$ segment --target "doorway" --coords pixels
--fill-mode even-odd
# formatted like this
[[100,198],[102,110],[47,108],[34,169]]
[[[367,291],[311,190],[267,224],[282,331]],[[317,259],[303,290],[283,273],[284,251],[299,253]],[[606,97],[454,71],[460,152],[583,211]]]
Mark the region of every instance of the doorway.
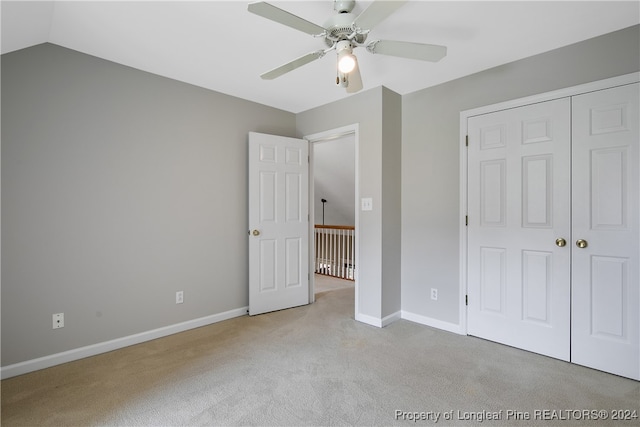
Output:
[[310,267],[313,271],[310,277],[310,301],[314,302],[316,292],[330,289],[354,287],[356,295],[355,302],[357,311],[358,292],[356,259],[358,252],[358,240],[359,236],[357,203],[358,193],[358,128],[356,124],[346,127],[330,130],[304,137],[310,142],[310,210],[310,251]]

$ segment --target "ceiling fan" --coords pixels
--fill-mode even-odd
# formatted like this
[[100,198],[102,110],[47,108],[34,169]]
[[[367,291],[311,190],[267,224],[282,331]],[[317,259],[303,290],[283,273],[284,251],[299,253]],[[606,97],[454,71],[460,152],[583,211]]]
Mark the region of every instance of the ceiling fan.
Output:
[[338,60],[336,84],[345,88],[349,94],[361,90],[363,86],[357,59],[353,52],[356,47],[365,47],[367,51],[373,54],[380,54],[426,61],[436,62],[446,56],[447,50],[445,46],[390,40],[375,40],[365,43],[370,31],[378,24],[407,2],[407,0],[375,0],[363,12],[356,16],[352,11],[355,5],[355,0],[334,0],[334,9],[337,13],[332,16],[321,26],[265,2],[257,2],[248,4],[248,10],[255,14],[314,36],[323,38],[327,48],[314,51],[262,74],[260,78],[271,80],[320,58],[332,50],[336,51]]

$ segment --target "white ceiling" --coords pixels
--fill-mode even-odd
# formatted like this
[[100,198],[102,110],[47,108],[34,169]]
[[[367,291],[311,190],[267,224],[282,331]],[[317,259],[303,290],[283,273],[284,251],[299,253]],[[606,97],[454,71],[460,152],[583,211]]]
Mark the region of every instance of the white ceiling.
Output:
[[[333,53],[271,81],[260,79],[260,74],[305,54],[325,47],[323,40],[247,12],[248,1],[60,1],[47,2],[2,0],[2,54],[45,42],[52,43],[149,72],[296,113],[349,96],[344,89],[335,85],[335,57]],[[362,48],[356,49],[365,90],[382,85],[400,94],[405,94],[519,59],[637,24],[640,20],[640,1],[495,1],[411,1],[372,30],[368,40],[387,39],[447,45],[448,56],[436,63],[371,54]],[[334,13],[332,0],[317,1],[272,1],[274,5],[321,25]],[[357,2],[355,13],[360,13],[371,1]]]

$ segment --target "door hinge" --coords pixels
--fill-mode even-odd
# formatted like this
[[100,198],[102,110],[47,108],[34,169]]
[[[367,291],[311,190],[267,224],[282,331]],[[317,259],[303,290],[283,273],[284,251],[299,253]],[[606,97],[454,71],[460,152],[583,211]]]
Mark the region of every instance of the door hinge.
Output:
[[465,226],[468,226],[468,216],[465,216]]
[[468,306],[468,295],[465,295],[465,305]]
[[465,140],[465,146],[468,147],[469,143],[469,137],[470,136],[466,135]]

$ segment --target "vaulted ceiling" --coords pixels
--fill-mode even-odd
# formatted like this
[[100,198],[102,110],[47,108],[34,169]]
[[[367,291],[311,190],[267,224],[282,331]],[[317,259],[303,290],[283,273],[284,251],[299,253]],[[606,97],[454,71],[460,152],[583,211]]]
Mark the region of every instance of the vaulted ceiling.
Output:
[[[296,113],[349,96],[344,89],[335,85],[336,57],[332,51],[322,58],[273,80],[261,80],[260,74],[307,53],[326,47],[322,40],[248,12],[246,1],[8,1],[2,0],[2,54],[48,42],[149,72]],[[640,23],[640,2],[635,1],[467,1],[410,1],[372,30],[368,38],[397,40],[444,45],[448,47],[448,55],[439,62],[433,63],[368,53],[363,47],[354,50],[359,62],[365,90],[382,85],[402,95],[516,60]],[[321,26],[334,13],[332,0],[318,1],[275,1],[270,3]],[[358,1],[354,10],[356,14],[365,9],[372,1]]]

